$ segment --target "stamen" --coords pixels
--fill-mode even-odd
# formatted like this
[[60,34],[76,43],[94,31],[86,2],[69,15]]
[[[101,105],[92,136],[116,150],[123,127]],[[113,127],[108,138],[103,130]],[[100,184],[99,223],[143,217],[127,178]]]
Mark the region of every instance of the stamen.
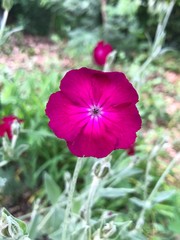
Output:
[[88,111],[89,113],[87,114],[91,116],[91,118],[96,118],[96,119],[100,117],[101,117],[103,112],[102,113],[102,108],[98,106],[94,105],[92,105],[89,109],[88,107]]

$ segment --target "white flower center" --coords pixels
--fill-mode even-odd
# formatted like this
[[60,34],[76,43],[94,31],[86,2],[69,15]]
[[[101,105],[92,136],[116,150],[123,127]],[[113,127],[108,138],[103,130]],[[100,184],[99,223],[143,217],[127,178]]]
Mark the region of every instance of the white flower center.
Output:
[[102,117],[103,111],[102,112],[102,107],[96,106],[97,105],[93,105],[89,107],[88,110],[88,115],[92,116],[91,117],[91,118],[95,118],[96,119]]

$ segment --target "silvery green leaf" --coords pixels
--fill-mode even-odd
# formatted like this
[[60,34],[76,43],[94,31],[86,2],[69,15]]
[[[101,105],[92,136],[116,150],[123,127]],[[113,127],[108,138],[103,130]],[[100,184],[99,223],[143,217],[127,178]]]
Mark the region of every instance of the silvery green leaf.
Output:
[[46,193],[50,202],[53,204],[57,202],[60,195],[61,194],[59,186],[58,186],[51,176],[47,173],[45,173],[44,176],[44,180]]
[[112,178],[112,184],[115,185],[120,182],[124,179],[134,175],[142,173],[142,170],[141,169],[133,168],[126,168],[124,169],[114,176]]
[[137,205],[137,206],[142,207],[144,206],[145,202],[144,200],[139,199],[135,197],[131,197],[133,198],[130,198],[130,201]]
[[123,239],[124,240],[128,239],[129,240],[147,240],[147,238],[142,234],[138,231],[132,231],[128,233]]
[[158,203],[166,200],[170,198],[174,195],[176,191],[174,190],[170,190],[168,191],[164,191],[157,193],[153,200],[154,202]]
[[30,147],[26,144],[22,144],[16,148],[16,151],[17,157],[20,157],[22,154],[23,153]]
[[0,188],[4,187],[7,180],[8,179],[0,177]]
[[[64,219],[64,209],[61,208],[58,204],[54,204],[48,212],[46,216],[42,218],[39,222],[37,230],[42,232],[43,234],[48,235],[58,230],[63,223]],[[72,215],[71,218],[71,223],[72,223],[74,219]],[[70,226],[68,227],[69,231],[70,231]]]
[[19,27],[16,27],[6,33],[4,36],[5,39],[9,38],[11,35],[15,33],[23,30],[23,27],[21,26],[17,26]]
[[27,234],[26,224],[22,221],[18,219],[13,216],[4,208],[1,210],[0,223],[1,226],[0,231],[0,236],[4,238],[4,239],[8,238],[13,239],[18,239],[24,235],[28,235]]
[[75,239],[82,240],[86,239],[87,235],[87,228],[88,227],[84,226],[80,228],[70,236],[73,237],[69,239]]
[[[1,162],[0,160],[0,168],[8,164],[10,162],[6,160],[2,160]],[[4,157],[4,156],[3,155],[3,157]]]
[[128,230],[129,227],[132,223],[132,221],[127,221],[125,222],[117,222],[119,223],[116,222],[117,225],[119,230],[117,236],[116,234],[116,238],[113,240],[117,240],[122,239],[122,236],[126,236],[129,231]]
[[17,240],[32,240],[27,236],[22,236],[22,237]]
[[62,233],[62,231],[60,227],[58,230],[49,235],[50,239],[54,240],[58,240],[61,239]]
[[117,224],[120,228],[120,233],[122,233],[122,232],[127,230],[128,228],[132,223],[132,221],[128,221],[124,222],[117,223]]
[[108,198],[114,198],[126,196],[129,193],[135,192],[135,189],[131,188],[114,188],[108,187],[110,188],[103,188],[99,190],[99,192],[100,196]]
[[113,51],[112,52],[108,54],[106,63],[105,63],[103,71],[105,72],[110,71],[111,67],[111,66],[113,63],[117,53],[117,51],[115,50]]
[[38,233],[37,228],[38,224],[39,226],[40,218],[40,214],[38,212],[40,204],[40,199],[37,199],[34,204],[33,209],[32,211],[30,220],[28,225],[29,235],[32,239],[35,239],[36,238]]

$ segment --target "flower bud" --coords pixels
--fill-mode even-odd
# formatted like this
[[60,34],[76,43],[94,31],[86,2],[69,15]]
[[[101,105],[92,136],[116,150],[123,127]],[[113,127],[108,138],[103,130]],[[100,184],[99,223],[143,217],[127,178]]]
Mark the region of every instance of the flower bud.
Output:
[[13,137],[14,135],[18,136],[20,131],[20,126],[19,122],[15,119],[12,124],[11,127]]
[[93,170],[93,174],[97,177],[100,178],[104,178],[109,172],[111,166],[110,163],[110,159],[112,158],[108,157],[105,157],[107,158],[104,158],[95,163],[92,170]]
[[107,240],[114,236],[115,235],[117,231],[117,227],[116,226],[113,222],[108,222],[110,223],[106,223],[102,228],[96,229],[98,230],[94,233],[93,238],[93,240]]
[[70,187],[71,179],[71,175],[67,170],[64,174],[65,188],[64,192],[66,196],[67,195],[68,195]]
[[22,221],[14,217],[4,208],[3,208],[1,212],[0,221],[0,236],[4,238],[12,239],[16,239],[29,240],[26,238],[21,238],[23,237],[27,237],[26,226],[26,224]]
[[102,234],[103,238],[108,239],[110,238],[108,237],[111,237],[116,233],[117,229],[116,225],[112,222],[108,223],[107,222],[105,226],[104,226],[102,230]]
[[93,51],[93,58],[95,63],[100,66],[104,66],[104,65],[106,62],[108,56],[113,50],[112,46],[110,44],[103,41],[99,41],[101,42],[98,42]]
[[67,182],[67,181],[70,182],[71,180],[71,176],[70,172],[66,171],[64,174],[64,181]]
[[6,137],[5,136],[2,140],[2,144],[4,152],[8,152],[10,148],[9,149],[9,144]]
[[13,0],[3,0],[2,4],[2,8],[5,10],[10,11],[11,7],[12,9],[13,4]]

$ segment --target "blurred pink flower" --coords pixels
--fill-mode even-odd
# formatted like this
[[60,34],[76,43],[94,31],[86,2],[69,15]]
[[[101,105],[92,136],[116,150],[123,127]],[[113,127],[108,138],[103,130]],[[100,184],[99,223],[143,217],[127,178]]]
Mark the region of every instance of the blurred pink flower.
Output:
[[105,41],[100,41],[100,43],[99,41],[93,51],[93,58],[96,64],[100,66],[104,66],[104,65],[106,62],[108,54],[112,52],[113,50],[112,46],[108,43],[103,42]]
[[62,138],[66,140],[68,147],[73,154],[79,157],[94,157],[101,158],[106,156],[114,150],[117,149],[127,149],[135,142],[136,136],[136,132],[141,128],[141,118],[135,105],[138,101],[138,96],[136,91],[123,73],[117,72],[105,72],[84,68],[77,70],[72,70],[67,73],[62,80],[60,86],[60,91],[53,93],[50,97],[46,107],[46,115],[50,118],[49,127],[51,128],[58,138]]
[[11,141],[12,137],[12,132],[11,127],[14,121],[15,120],[16,120],[20,123],[21,123],[24,121],[20,119],[15,116],[11,115],[4,117],[1,119],[0,120],[0,137],[6,136],[5,135],[6,133],[8,137]]

